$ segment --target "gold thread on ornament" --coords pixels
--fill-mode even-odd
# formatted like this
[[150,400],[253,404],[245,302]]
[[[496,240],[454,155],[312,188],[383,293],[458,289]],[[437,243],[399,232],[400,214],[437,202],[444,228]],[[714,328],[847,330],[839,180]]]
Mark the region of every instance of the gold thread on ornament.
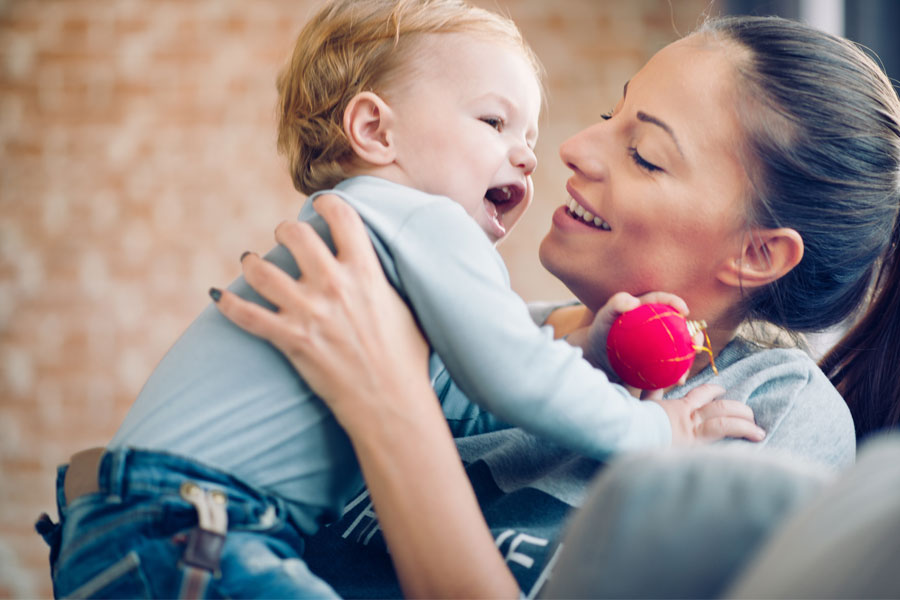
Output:
[[699,332],[703,333],[706,346],[693,346],[696,351],[702,351],[708,353],[710,360],[710,365],[715,375],[718,375],[718,371],[714,359],[714,355],[711,346],[711,342],[707,332],[707,324],[705,320],[688,320],[687,323],[688,331],[692,338]]

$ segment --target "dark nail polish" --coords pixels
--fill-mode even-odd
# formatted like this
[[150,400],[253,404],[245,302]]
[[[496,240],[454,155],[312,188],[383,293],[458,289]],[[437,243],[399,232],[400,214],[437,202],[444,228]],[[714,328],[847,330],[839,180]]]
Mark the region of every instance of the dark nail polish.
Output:
[[251,252],[249,251],[245,251],[241,254],[240,259],[241,263]]
[[209,290],[209,294],[212,299],[214,302],[218,302],[221,298],[222,294],[221,290],[218,289],[212,286]]

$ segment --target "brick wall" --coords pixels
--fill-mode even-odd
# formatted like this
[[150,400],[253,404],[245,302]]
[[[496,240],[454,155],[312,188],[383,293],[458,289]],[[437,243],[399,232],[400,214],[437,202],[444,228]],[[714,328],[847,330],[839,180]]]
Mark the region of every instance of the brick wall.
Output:
[[[267,250],[275,223],[295,216],[300,203],[273,145],[274,76],[313,2],[285,0],[0,0],[0,597],[49,596],[45,548],[30,527],[40,510],[54,514],[54,467],[74,451],[107,441],[152,368],[182,329],[207,302],[207,287],[226,284],[239,273],[238,257],[244,249]],[[567,298],[566,290],[541,269],[535,254],[552,212],[563,200],[566,174],[555,153],[560,141],[613,106],[626,79],[658,48],[694,26],[708,0],[492,0],[484,6],[500,6],[515,18],[548,68],[549,110],[542,124],[535,205],[503,248],[516,290],[529,299]]]

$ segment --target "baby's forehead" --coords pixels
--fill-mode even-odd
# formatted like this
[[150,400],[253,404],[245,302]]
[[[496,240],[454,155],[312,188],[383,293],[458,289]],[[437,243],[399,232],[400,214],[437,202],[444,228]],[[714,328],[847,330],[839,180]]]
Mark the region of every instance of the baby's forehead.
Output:
[[531,51],[520,42],[506,38],[494,38],[479,32],[460,32],[420,35],[409,49],[409,62],[404,67],[406,83],[410,84],[427,79],[478,95],[492,94],[536,99],[539,112],[543,102],[544,93],[542,71]]

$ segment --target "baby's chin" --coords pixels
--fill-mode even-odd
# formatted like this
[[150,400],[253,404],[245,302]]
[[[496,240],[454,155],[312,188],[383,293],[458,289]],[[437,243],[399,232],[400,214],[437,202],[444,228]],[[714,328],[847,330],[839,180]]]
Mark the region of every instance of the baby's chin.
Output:
[[481,214],[475,220],[494,246],[507,236],[508,229],[500,218],[487,214]]

